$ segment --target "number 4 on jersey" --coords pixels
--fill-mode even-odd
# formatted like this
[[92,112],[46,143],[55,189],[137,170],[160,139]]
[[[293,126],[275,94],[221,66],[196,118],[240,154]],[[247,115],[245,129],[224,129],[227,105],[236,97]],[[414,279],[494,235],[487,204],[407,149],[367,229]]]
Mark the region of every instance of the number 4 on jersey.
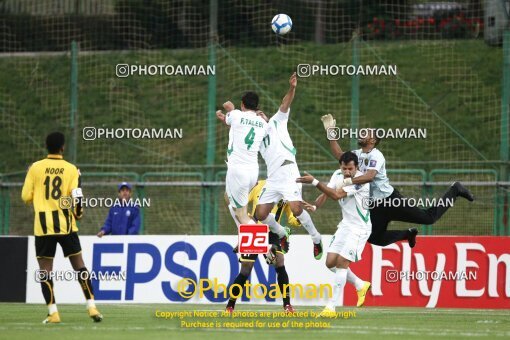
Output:
[[252,127],[246,136],[244,140],[248,150],[250,149],[254,142],[255,135],[254,128]]

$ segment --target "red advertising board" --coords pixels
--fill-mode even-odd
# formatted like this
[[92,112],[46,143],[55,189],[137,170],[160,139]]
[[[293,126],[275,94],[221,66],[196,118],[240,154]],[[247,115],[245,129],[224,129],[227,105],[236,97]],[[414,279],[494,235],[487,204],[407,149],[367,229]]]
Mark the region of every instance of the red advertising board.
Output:
[[269,230],[269,226],[262,224],[240,224],[238,231],[238,250],[240,254],[264,254],[268,252],[269,248],[269,238],[268,234]]
[[[404,242],[382,247],[367,244],[360,262],[351,265],[351,269],[362,279],[371,281],[372,287],[366,301],[366,306],[392,306],[462,308],[510,308],[510,237],[426,236],[419,237],[416,247],[412,249]],[[345,287],[344,305],[351,306],[356,304],[356,297],[351,284]]]

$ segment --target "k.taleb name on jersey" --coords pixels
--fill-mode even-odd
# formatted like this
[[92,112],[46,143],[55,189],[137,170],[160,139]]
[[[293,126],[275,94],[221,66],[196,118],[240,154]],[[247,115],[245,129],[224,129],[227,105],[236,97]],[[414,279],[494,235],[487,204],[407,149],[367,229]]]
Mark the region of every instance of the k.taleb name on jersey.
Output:
[[262,122],[258,121],[256,121],[244,118],[241,118],[240,124],[245,125],[247,125],[262,128],[263,126]]

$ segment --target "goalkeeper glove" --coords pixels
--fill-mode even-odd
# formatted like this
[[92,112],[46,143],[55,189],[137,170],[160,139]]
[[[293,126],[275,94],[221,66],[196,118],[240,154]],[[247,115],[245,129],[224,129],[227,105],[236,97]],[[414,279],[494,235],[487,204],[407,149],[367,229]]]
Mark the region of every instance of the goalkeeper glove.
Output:
[[272,265],[276,264],[276,247],[273,245],[271,245],[271,247],[269,250],[267,254],[264,254],[265,260],[268,265]]
[[336,185],[336,189],[339,189],[353,184],[352,182],[352,178],[350,177],[346,178],[344,178],[342,182]]
[[336,121],[331,114],[328,114],[321,117],[321,121],[323,122],[324,128],[327,132],[328,130],[328,129],[336,127]]

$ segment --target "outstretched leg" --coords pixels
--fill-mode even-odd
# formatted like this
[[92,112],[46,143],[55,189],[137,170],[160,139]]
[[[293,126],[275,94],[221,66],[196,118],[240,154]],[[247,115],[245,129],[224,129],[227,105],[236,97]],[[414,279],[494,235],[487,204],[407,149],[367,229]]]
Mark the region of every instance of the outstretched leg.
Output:
[[408,199],[404,197],[397,192],[394,192],[390,197],[400,200],[400,204],[398,206],[395,204],[389,208],[390,210],[390,221],[399,221],[420,224],[429,225],[433,224],[442,217],[445,212],[452,206],[458,196],[464,197],[470,201],[474,200],[472,194],[458,182],[454,182],[450,187],[438,201],[436,205],[427,209],[422,209],[418,207],[409,205]]
[[372,226],[372,232],[368,240],[369,243],[380,246],[386,246],[393,243],[403,240],[408,240],[412,234],[409,230],[392,230],[388,231],[387,229],[390,219],[389,213],[390,212],[388,207],[380,207],[375,207],[370,210],[370,215]]
[[463,186],[459,182],[455,182],[445,193],[435,206],[427,209],[422,209],[418,207],[409,205],[408,199],[402,196],[396,189],[389,198],[390,206],[377,206],[371,209],[372,233],[368,241],[372,244],[381,246],[385,246],[403,240],[407,240],[412,248],[416,243],[416,236],[419,231],[415,228],[411,228],[407,230],[386,230],[390,221],[399,221],[424,225],[431,225],[441,218],[444,213],[451,207],[458,196],[463,197],[472,202],[474,196]]

